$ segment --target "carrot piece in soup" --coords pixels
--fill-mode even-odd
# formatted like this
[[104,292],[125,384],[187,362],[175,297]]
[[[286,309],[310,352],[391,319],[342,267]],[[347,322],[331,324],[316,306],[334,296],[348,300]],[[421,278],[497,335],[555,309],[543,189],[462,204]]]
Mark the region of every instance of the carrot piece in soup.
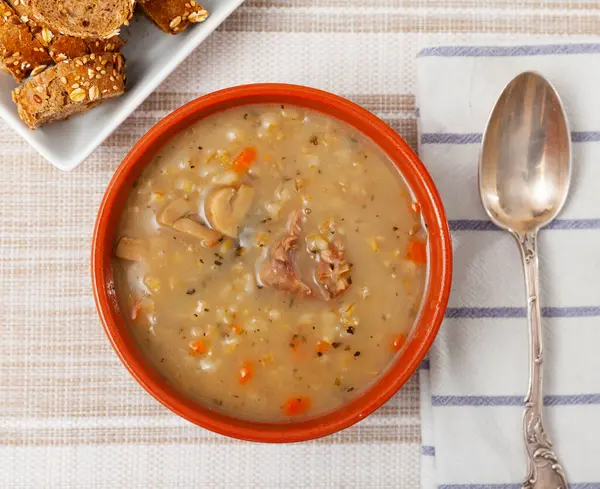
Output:
[[283,412],[288,416],[295,416],[305,414],[310,409],[311,405],[311,399],[306,396],[294,396],[289,398],[288,398],[282,408]]
[[250,146],[243,149],[235,158],[232,163],[232,167],[235,172],[240,173],[246,173],[249,169],[256,159],[257,155],[256,148]]
[[329,350],[331,345],[328,342],[324,341],[319,341],[316,346],[316,352],[319,357],[325,354]]
[[409,244],[407,249],[406,258],[411,261],[418,264],[427,264],[427,258],[426,243],[419,239],[412,239]]
[[238,335],[242,334],[243,330],[241,326],[238,324],[233,324],[231,328],[233,333],[236,335]]
[[207,349],[206,343],[203,339],[199,339],[190,344],[191,353],[195,355],[198,355],[206,353]]
[[244,384],[251,380],[253,376],[253,367],[251,363],[249,362],[244,362],[240,368],[238,374],[238,380],[240,384]]
[[392,344],[392,350],[397,351],[398,351],[402,348],[406,341],[406,336],[403,332],[393,339]]

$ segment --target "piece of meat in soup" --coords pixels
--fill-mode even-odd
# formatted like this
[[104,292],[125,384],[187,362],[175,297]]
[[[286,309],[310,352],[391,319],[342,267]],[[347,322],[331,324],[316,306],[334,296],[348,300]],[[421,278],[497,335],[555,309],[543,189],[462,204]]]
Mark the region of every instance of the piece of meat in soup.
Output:
[[312,291],[309,286],[300,280],[295,269],[295,254],[296,244],[302,230],[302,211],[296,211],[291,214],[288,233],[274,244],[269,253],[268,257],[262,264],[260,268],[259,277],[264,286],[273,288],[306,296],[312,295]]
[[317,266],[316,275],[317,282],[321,285],[329,299],[339,296],[349,288],[352,282],[350,274],[351,272],[351,267],[346,258],[345,246],[341,240],[336,240],[329,244],[328,248],[319,252],[319,261]]

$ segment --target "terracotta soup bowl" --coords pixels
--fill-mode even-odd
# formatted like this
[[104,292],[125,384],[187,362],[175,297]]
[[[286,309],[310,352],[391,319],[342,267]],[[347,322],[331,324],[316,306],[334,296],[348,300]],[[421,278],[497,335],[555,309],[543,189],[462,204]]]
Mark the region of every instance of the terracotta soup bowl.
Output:
[[[100,207],[95,227],[92,248],[92,273],[95,301],[106,333],[119,357],[133,376],[148,392],[169,409],[191,422],[214,432],[241,439],[264,442],[294,442],[315,439],[347,428],[370,414],[391,398],[418,368],[435,338],[446,310],[451,284],[451,244],[448,225],[440,198],[432,180],[424,166],[406,142],[384,122],[366,110],[347,100],[326,92],[306,87],[283,84],[256,84],[225,89],[196,99],[168,115],[145,134],[124,159],[109,184]],[[357,397],[334,411],[313,418],[276,424],[244,420],[224,415],[190,399],[170,385],[147,361],[137,347],[129,328],[120,313],[114,288],[112,258],[117,226],[131,188],[140,174],[162,146],[175,134],[199,120],[221,111],[242,105],[275,103],[295,105],[320,112],[347,123],[372,140],[398,168],[421,207],[423,220],[428,232],[428,271],[421,311],[405,346],[378,380]]]

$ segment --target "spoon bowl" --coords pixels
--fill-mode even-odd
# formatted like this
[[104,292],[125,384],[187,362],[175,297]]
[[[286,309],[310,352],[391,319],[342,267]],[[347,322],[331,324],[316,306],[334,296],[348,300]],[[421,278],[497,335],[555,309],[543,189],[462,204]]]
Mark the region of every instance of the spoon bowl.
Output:
[[491,114],[482,144],[479,184],[483,206],[495,224],[502,228],[521,233],[530,232],[545,226],[557,216],[565,202],[570,184],[570,165],[571,145],[570,134],[562,105],[557,93],[549,82],[535,72],[526,72],[513,79],[503,91]]

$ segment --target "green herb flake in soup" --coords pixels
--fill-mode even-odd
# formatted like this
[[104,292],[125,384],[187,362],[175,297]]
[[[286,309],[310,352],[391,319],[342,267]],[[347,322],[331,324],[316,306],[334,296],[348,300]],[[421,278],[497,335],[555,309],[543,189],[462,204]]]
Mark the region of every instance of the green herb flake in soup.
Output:
[[172,138],[135,183],[119,224],[114,263],[117,296],[137,343],[151,363],[176,389],[216,410],[241,418],[276,422],[323,414],[357,397],[382,374],[403,345],[418,313],[426,280],[426,237],[421,224],[420,209],[397,170],[371,141],[340,121],[310,110],[280,105],[240,107],[210,116]]

